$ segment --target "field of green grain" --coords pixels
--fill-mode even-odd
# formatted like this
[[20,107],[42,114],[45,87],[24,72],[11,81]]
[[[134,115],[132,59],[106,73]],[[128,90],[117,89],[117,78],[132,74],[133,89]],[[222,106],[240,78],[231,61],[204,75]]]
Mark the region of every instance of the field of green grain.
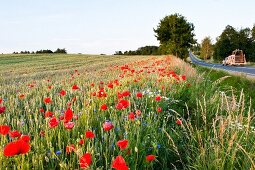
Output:
[[[119,170],[170,169],[255,169],[255,149],[254,144],[255,134],[253,97],[246,91],[232,82],[239,82],[249,83],[228,75],[215,76],[202,69],[197,69],[173,56],[102,56],[80,55],[57,55],[0,55],[0,169],[115,169]],[[249,86],[253,86],[252,82]]]

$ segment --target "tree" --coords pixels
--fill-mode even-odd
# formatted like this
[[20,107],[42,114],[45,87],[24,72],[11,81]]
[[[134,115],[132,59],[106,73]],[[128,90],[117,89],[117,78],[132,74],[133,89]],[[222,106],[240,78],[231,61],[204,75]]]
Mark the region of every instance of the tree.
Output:
[[254,23],[252,30],[252,36],[254,42],[255,40],[255,25]]
[[202,40],[201,45],[201,52],[200,54],[202,58],[203,56],[204,60],[210,59],[208,58],[211,58],[213,50],[212,46],[212,42],[210,37],[206,37]]
[[178,14],[174,14],[165,17],[162,19],[157,27],[157,29],[154,29],[155,35],[158,41],[159,39],[160,43],[160,52],[163,54],[173,54],[181,58],[186,58],[188,53],[188,48],[192,47],[192,46],[196,41],[194,38],[194,32],[193,34],[194,29],[194,25],[186,20],[182,15]]
[[238,31],[237,33],[236,29],[229,25],[227,25],[220,36],[216,39],[216,41],[214,49],[214,58],[218,60],[221,60],[228,56],[233,50],[238,48]]
[[233,50],[238,49],[242,49],[245,54],[247,62],[248,61],[255,61],[255,54],[254,41],[252,37],[252,30],[249,28],[243,28],[239,30],[237,30],[231,26],[228,25],[224,30],[221,35],[217,38],[217,41],[214,48],[214,58],[221,60],[228,56],[232,53]]
[[61,49],[59,48],[55,51],[53,52],[56,53],[67,54],[67,52],[65,48]]

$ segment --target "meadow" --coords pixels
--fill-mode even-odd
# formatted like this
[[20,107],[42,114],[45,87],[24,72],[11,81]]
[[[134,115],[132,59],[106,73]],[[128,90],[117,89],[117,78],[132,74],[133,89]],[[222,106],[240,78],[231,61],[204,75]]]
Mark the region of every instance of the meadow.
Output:
[[255,152],[254,141],[255,137],[253,96],[241,89],[227,83],[236,78],[228,75],[223,75],[215,79],[209,73],[194,67],[173,56],[103,56],[81,55],[0,55],[0,169],[115,169],[119,170],[172,169],[255,169]]

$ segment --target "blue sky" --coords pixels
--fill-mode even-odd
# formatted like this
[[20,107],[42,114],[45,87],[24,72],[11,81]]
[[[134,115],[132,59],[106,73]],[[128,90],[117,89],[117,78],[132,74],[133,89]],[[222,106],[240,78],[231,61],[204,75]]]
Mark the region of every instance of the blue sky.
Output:
[[134,50],[141,46],[150,45],[159,45],[154,35],[153,28],[156,28],[160,20],[167,15],[178,13],[186,17],[186,19],[194,24],[195,28],[196,39],[200,42],[206,36],[210,36],[215,42],[215,38],[220,35],[227,24],[237,28],[248,27],[252,27],[255,22],[255,1],[251,0],[148,0],[52,0],[2,0],[0,3],[0,53],[9,53],[13,51],[47,49],[66,48],[69,53],[77,53],[98,54],[102,53],[111,54],[118,50]]

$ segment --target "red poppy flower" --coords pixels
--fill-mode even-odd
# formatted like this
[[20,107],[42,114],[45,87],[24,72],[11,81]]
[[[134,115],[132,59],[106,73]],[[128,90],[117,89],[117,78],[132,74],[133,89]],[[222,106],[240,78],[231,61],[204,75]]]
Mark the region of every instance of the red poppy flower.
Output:
[[114,128],[113,124],[111,123],[113,122],[111,122],[107,120],[107,122],[106,120],[103,124],[103,129],[106,131],[108,131],[112,129],[113,128]]
[[53,112],[49,111],[46,111],[45,114],[45,118],[50,117],[54,116],[53,115]]
[[102,97],[107,97],[107,95],[102,87],[98,92],[98,93],[97,97],[101,98]]
[[20,94],[19,97],[21,99],[22,99],[26,96],[24,94]]
[[135,115],[134,112],[130,112],[128,116],[129,121],[130,120],[134,120],[135,119]]
[[160,101],[161,100],[161,96],[156,96],[155,99],[156,101]]
[[64,122],[64,127],[67,129],[72,129],[74,127],[75,123],[73,122],[66,122],[65,124]]
[[106,104],[102,104],[100,108],[102,110],[107,110],[108,108]]
[[92,82],[90,86],[93,87],[96,85],[93,83]]
[[90,154],[88,153],[84,154],[80,159],[80,168],[84,169],[90,166],[91,162],[92,162],[92,158]]
[[58,126],[59,121],[58,121],[56,117],[52,117],[49,122],[49,126],[50,128],[54,128],[54,127]]
[[0,105],[2,103],[3,99],[1,97],[0,100]]
[[141,114],[141,110],[136,110],[135,112],[137,116],[140,116]]
[[129,96],[130,96],[130,92],[128,91],[124,91],[122,94],[122,96],[126,97]]
[[73,151],[75,151],[75,146],[76,145],[72,144],[68,146],[66,146],[66,153],[68,154],[72,152]]
[[108,86],[108,88],[113,88],[113,84],[111,83],[109,83]]
[[19,137],[17,138],[21,137],[21,133],[19,131],[15,130],[10,132],[9,131],[9,136],[12,138],[14,138]]
[[127,140],[123,139],[125,140],[120,140],[117,142],[117,146],[119,146],[121,150],[125,149],[128,145],[128,140]]
[[153,161],[155,159],[155,155],[147,155],[146,158],[147,161]]
[[138,92],[136,95],[137,98],[142,98],[142,96],[143,96],[141,92]]
[[79,142],[80,145],[83,145],[85,141],[83,140],[85,139],[80,139]]
[[30,136],[28,135],[22,135],[20,139],[27,143],[29,143],[30,139]]
[[72,90],[78,90],[79,88],[76,84],[72,86]]
[[186,80],[186,76],[184,75],[182,75],[181,78],[184,82]]
[[181,119],[177,119],[176,122],[177,125],[181,125],[182,124],[182,120]]
[[5,135],[9,133],[10,129],[10,127],[6,125],[0,125],[0,134]]
[[52,89],[52,86],[48,86],[48,89]]
[[95,136],[95,134],[91,131],[86,131],[85,134],[86,138],[94,138]]
[[160,107],[158,107],[157,110],[157,112],[160,112],[158,113],[162,112],[162,108]]
[[51,98],[48,97],[44,99],[44,103],[47,104],[52,102]]
[[73,113],[71,108],[69,108],[65,111],[64,118],[64,122],[69,122],[73,117]]
[[41,130],[40,132],[40,136],[45,136],[45,131]]
[[0,108],[0,114],[4,113],[4,112],[6,108],[5,106],[1,107]]
[[66,91],[62,89],[59,93],[59,95],[63,96],[66,95]]
[[118,104],[116,105],[116,109],[121,110],[127,108],[129,105],[129,101],[127,100],[120,100]]
[[4,156],[13,156],[21,154],[26,154],[28,151],[29,153],[30,147],[29,143],[26,142],[22,140],[16,140],[18,141],[11,142],[6,145],[4,149]]
[[42,108],[40,108],[39,111],[40,113],[44,113],[44,109]]
[[117,156],[115,160],[114,160],[112,164],[112,168],[116,169],[117,170],[128,170],[128,167],[123,157],[119,155],[120,156]]

